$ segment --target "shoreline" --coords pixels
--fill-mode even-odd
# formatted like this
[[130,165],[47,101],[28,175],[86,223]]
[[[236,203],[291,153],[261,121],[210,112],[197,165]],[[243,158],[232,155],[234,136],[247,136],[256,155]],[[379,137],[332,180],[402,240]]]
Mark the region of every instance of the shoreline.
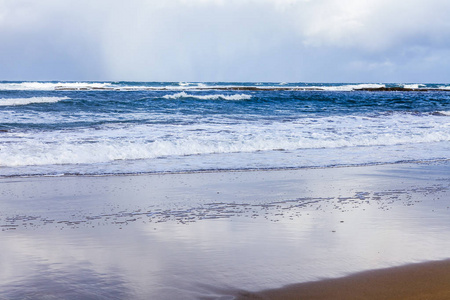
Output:
[[338,278],[327,279],[290,285],[277,289],[272,289],[259,292],[253,292],[239,291],[236,296],[236,300],[258,299],[263,300],[277,299],[288,300],[309,299],[324,300],[328,299],[341,300],[353,299],[376,300],[382,299],[399,300],[418,300],[422,299],[435,300],[441,300],[450,299],[450,259],[445,260],[415,263],[395,267],[365,271]]
[[317,166],[284,167],[251,168],[233,169],[207,169],[171,171],[140,172],[114,173],[73,173],[51,174],[33,174],[11,175],[0,175],[0,181],[3,180],[18,178],[68,178],[73,177],[77,178],[82,177],[113,177],[142,176],[187,175],[204,174],[227,173],[280,172],[288,171],[317,170],[327,170],[351,168],[359,168],[383,166],[387,166],[422,165],[445,164],[450,162],[450,158],[437,158],[439,159],[402,161],[396,162],[387,162],[363,164],[348,164]]

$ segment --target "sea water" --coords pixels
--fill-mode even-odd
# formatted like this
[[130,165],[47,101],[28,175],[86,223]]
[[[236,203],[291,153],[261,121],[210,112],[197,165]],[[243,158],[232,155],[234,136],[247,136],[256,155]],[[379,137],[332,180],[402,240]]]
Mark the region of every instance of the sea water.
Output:
[[[324,167],[355,165],[366,165],[450,159],[450,86],[443,84],[363,84],[265,83],[195,83],[173,82],[4,82],[0,83],[0,176],[137,174],[144,173]],[[396,90],[376,90],[380,88],[399,88]]]

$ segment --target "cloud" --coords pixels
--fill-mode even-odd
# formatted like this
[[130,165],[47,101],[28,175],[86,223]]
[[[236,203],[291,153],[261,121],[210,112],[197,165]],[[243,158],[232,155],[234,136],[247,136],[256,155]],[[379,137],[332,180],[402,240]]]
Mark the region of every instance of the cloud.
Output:
[[3,67],[0,73],[1,79],[68,79],[184,81],[438,81],[448,79],[450,40],[450,23],[447,16],[450,11],[450,2],[442,0],[400,0],[395,2],[383,0],[216,0],[132,0],[127,2],[115,0],[80,1],[70,0],[63,1],[51,0],[0,0],[0,62]]
[[450,30],[450,24],[445,17],[450,10],[450,3],[443,1],[435,1],[427,2],[420,0],[405,1],[359,0],[343,0],[339,1],[329,0],[327,1],[319,1],[316,5],[309,7],[310,11],[303,13],[311,17],[302,16],[299,26],[305,38],[305,44],[315,46],[332,46],[357,48],[375,52],[387,50],[393,47],[411,44],[429,46],[435,46],[447,41]]
[[96,20],[89,15],[84,16],[78,7],[69,2],[45,0],[39,1],[27,1],[21,0],[9,1],[0,2],[0,61],[2,68],[0,72],[0,79],[9,80],[31,80],[35,79],[48,80],[65,80],[77,78],[86,79],[99,75],[98,68],[101,64],[101,55],[99,51],[95,27],[90,26]]

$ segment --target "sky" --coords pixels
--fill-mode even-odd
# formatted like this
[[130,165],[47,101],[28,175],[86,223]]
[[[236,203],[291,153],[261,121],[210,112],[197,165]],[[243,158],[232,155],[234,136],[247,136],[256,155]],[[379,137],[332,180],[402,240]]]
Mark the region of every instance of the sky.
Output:
[[216,0],[0,0],[0,80],[141,81],[192,81],[348,82],[450,83],[450,0]]

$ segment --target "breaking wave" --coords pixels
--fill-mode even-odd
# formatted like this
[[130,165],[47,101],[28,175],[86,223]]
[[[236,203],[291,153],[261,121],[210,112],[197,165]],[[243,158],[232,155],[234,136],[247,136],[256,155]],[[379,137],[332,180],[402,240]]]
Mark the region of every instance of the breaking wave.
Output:
[[28,98],[4,98],[0,99],[0,106],[10,106],[27,105],[31,104],[48,103],[53,103],[61,101],[71,99],[68,97],[32,97]]
[[[176,91],[180,92],[187,91],[201,91],[212,90],[219,91],[223,90],[230,91],[243,91],[247,90],[252,91],[266,91],[270,90],[291,91],[332,91],[341,92],[372,89],[394,88],[434,90],[450,90],[450,86],[443,84],[404,84],[398,83],[394,84],[372,83],[336,83],[332,84],[312,83],[289,83],[285,82],[261,83],[229,82],[206,83],[194,82],[94,82],[6,82],[4,81],[0,83],[0,91],[59,91],[158,91]],[[221,98],[226,98],[230,96],[225,95]]]
[[221,94],[203,95],[196,95],[188,94],[185,92],[181,92],[175,94],[162,96],[164,97],[162,98],[169,99],[190,98],[192,98],[204,100],[220,100],[218,99],[227,100],[233,100],[237,101],[242,100],[248,100],[252,98],[252,96],[250,95],[245,94],[225,95]]
[[[450,133],[445,118],[433,115],[419,115],[398,113],[390,116],[371,118],[363,116],[350,116],[304,119],[293,122],[276,122],[269,124],[259,122],[228,125],[225,131],[223,124],[198,124],[186,125],[181,128],[176,125],[142,125],[131,126],[125,125],[116,127],[106,126],[102,129],[96,128],[74,132],[68,135],[66,131],[55,132],[29,133],[20,134],[21,143],[13,143],[15,137],[20,137],[16,134],[4,135],[5,146],[0,150],[0,165],[13,167],[18,166],[56,164],[85,164],[142,159],[150,159],[180,156],[238,153],[260,153],[266,151],[293,151],[313,149],[335,149],[340,148],[359,149],[366,147],[385,147],[404,145],[408,151],[419,151],[428,144],[444,142],[450,143]],[[381,149],[369,159],[384,161]],[[398,152],[400,159],[405,154]]]
[[94,82],[2,82],[0,85],[0,90],[20,90],[41,91],[64,90],[86,90],[103,89],[112,87],[110,83]]

